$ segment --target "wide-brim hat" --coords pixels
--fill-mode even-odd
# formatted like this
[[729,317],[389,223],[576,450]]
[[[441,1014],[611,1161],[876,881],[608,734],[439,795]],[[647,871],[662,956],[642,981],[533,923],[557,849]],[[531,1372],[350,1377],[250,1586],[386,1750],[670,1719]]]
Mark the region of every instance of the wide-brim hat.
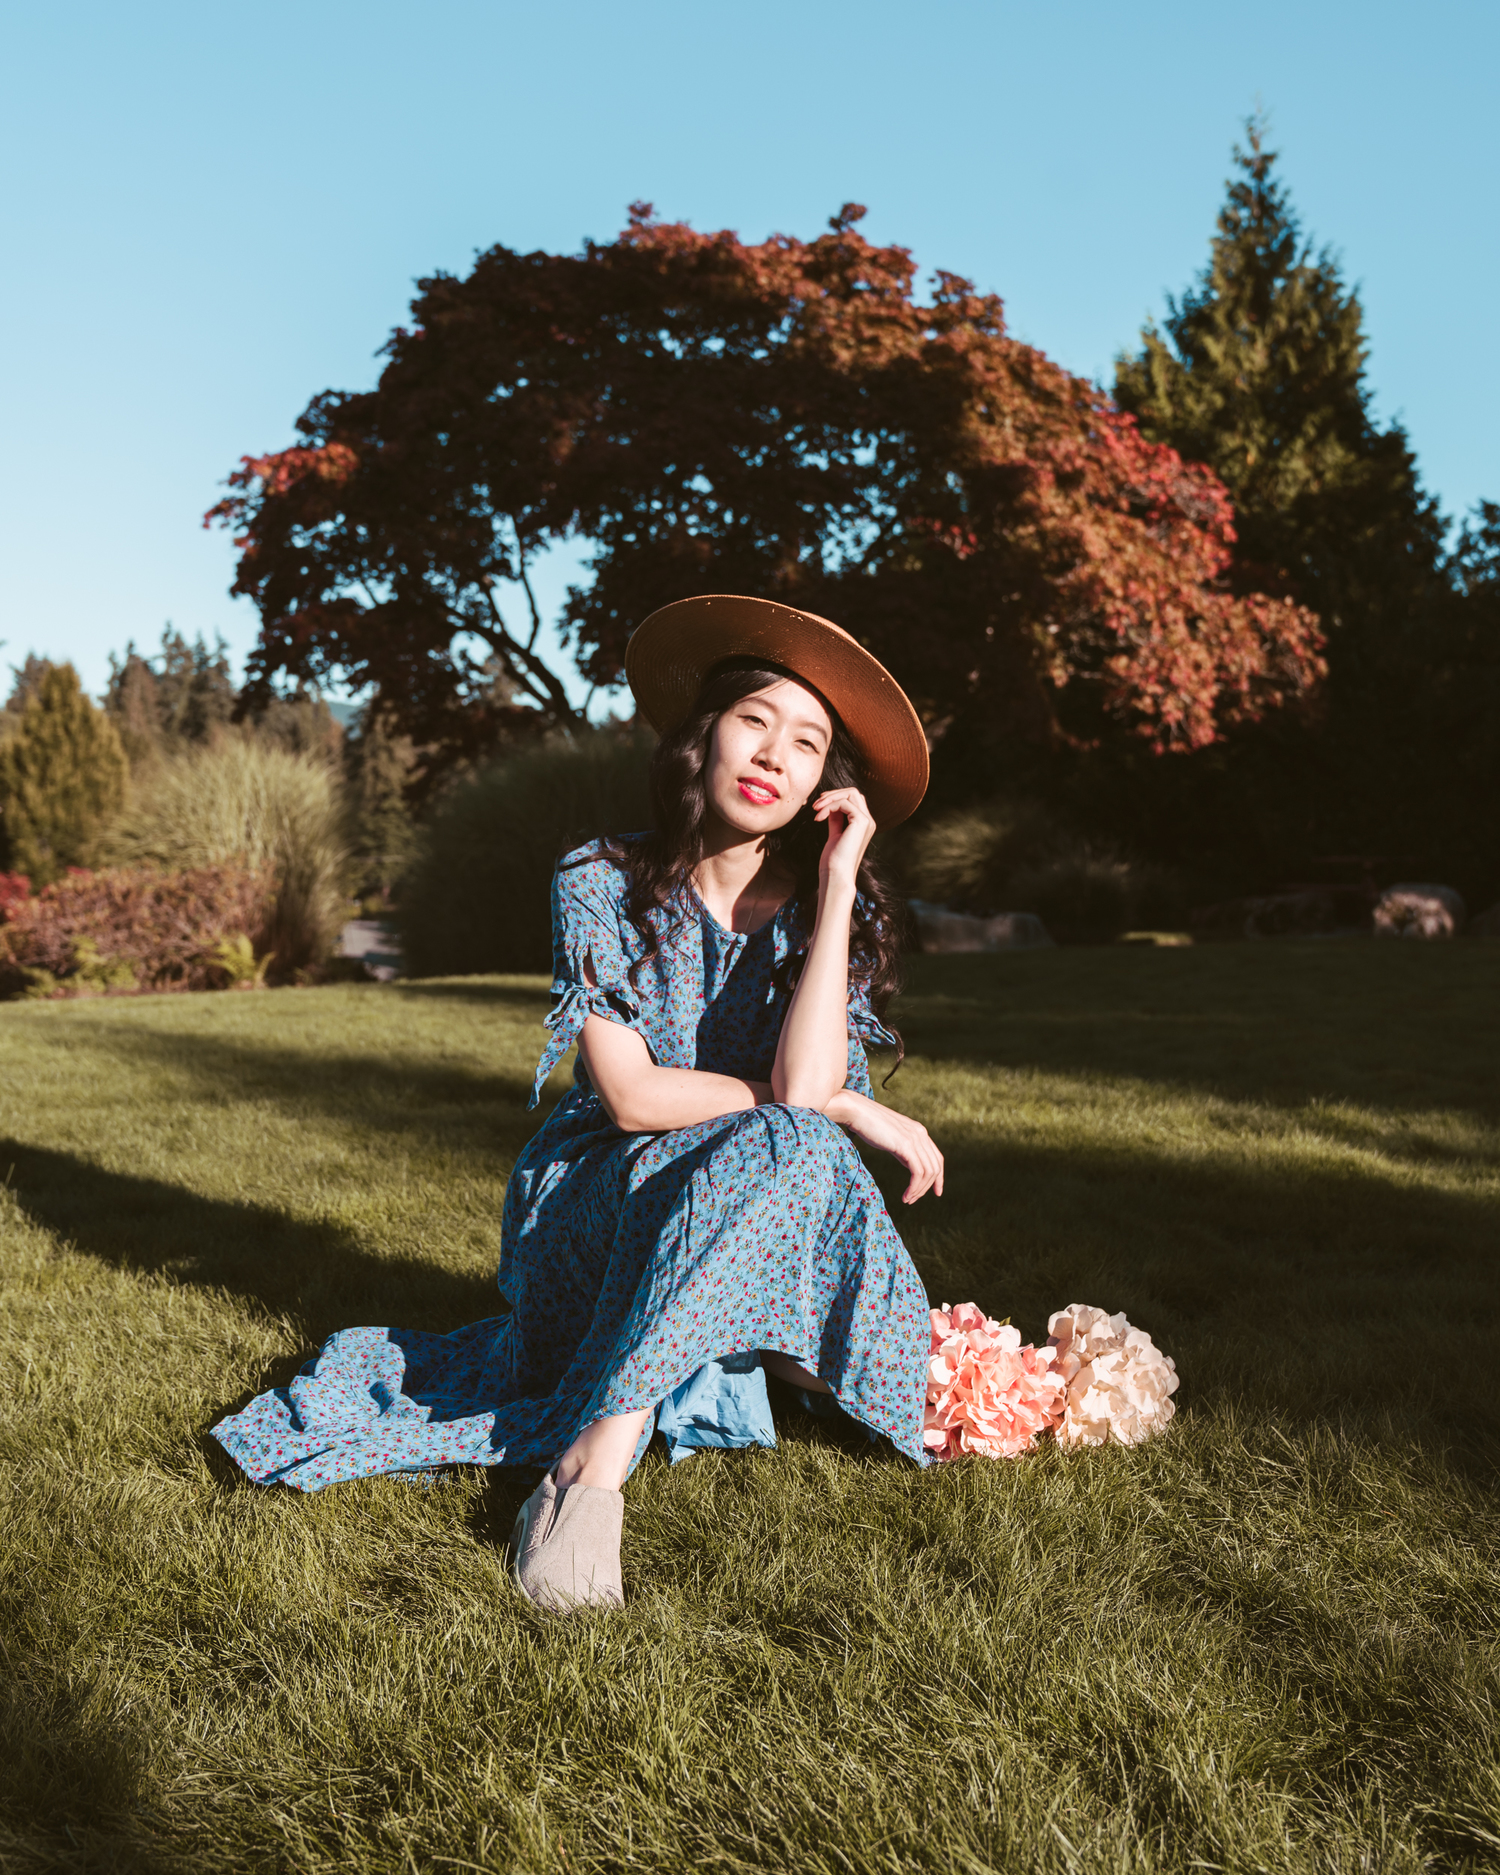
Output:
[[920,718],[898,683],[854,638],[826,618],[772,601],[739,595],[713,595],[679,600],[651,614],[627,641],[626,677],[642,714],[658,733],[667,734],[687,719],[713,666],[733,656],[759,657],[787,669],[817,690],[834,708],[859,753],[867,778],[866,799],[878,827],[889,827],[906,819],[923,799],[929,781],[929,754]]

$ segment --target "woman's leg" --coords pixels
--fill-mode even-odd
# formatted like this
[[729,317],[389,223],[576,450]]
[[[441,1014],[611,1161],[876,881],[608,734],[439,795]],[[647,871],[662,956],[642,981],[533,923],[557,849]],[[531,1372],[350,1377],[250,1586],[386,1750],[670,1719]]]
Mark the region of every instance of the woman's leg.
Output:
[[762,1360],[767,1372],[787,1384],[821,1394],[832,1394],[832,1389],[830,1385],[783,1353],[762,1350]]
[[578,1436],[557,1464],[554,1477],[558,1491],[577,1484],[618,1492],[622,1487],[642,1431],[653,1410],[649,1408],[641,1411],[610,1416],[595,1421]]
[[521,1591],[542,1607],[555,1610],[582,1605],[617,1606],[624,1600],[619,1556],[624,1502],[620,1491],[651,1408],[643,1411],[607,1416],[586,1427],[520,1509],[513,1534],[512,1575]]
[[[577,1483],[613,1491],[620,1491],[651,1408],[638,1412],[608,1416],[592,1423],[574,1441],[555,1467],[554,1482],[559,1491]],[[787,1384],[821,1394],[832,1394],[830,1385],[783,1353],[766,1351],[761,1355],[767,1371]]]

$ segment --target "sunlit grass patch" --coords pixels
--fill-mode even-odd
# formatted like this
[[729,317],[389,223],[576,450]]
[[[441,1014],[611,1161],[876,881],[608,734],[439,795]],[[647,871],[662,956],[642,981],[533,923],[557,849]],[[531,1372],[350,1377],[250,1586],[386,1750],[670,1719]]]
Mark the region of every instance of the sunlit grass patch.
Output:
[[1158,1443],[917,1472],[789,1413],[777,1451],[646,1462],[629,1492],[624,1614],[548,1622],[507,1584],[503,1543],[529,1475],[446,1473],[428,1489],[377,1479],[308,1497],[244,1484],[202,1436],[218,1413],[287,1374],[329,1328],[362,1320],[445,1328],[490,1312],[505,1175],[536,1120],[524,1111],[546,986],[529,978],[0,1010],[0,1483],[1,1865],[29,1868],[1052,1870],[1482,1870],[1500,1862],[1496,1471],[1500,1098],[1491,948],[1305,945],[921,959],[899,1014],[912,1055],[889,1095],[925,1120],[950,1156],[948,1195],[896,1215],[936,1301],[973,1298],[1040,1337],[1048,1311],[1075,1299],[1127,1309],[1180,1362],[1180,1418]]

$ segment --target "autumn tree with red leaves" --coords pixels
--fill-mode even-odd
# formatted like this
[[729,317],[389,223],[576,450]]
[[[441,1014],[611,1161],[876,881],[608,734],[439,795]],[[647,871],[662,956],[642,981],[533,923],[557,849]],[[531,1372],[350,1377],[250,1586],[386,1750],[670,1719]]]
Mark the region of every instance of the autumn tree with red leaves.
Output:
[[490,249],[467,277],[425,279],[374,391],[320,395],[300,418],[298,446],[244,461],[211,516],[234,527],[241,553],[235,590],[255,599],[263,628],[248,674],[251,701],[281,678],[372,685],[395,724],[439,760],[483,747],[507,726],[575,721],[560,675],[543,659],[530,568],[548,544],[573,537],[590,542],[592,580],[571,592],[563,627],[582,673],[599,685],[618,683],[629,632],[658,605],[695,592],[744,591],[780,598],[839,620],[888,665],[916,700],[937,746],[965,721],[1055,747],[1126,734],[1160,751],[1197,749],[1314,685],[1323,672],[1317,617],[1286,598],[1231,592],[1224,578],[1235,536],[1229,496],[1211,472],[1152,442],[1097,389],[1006,334],[1001,301],[944,272],[922,304],[909,251],[865,241],[852,204],[813,242],[778,235],[758,245],[657,221],[639,205],[619,239],[572,256]]

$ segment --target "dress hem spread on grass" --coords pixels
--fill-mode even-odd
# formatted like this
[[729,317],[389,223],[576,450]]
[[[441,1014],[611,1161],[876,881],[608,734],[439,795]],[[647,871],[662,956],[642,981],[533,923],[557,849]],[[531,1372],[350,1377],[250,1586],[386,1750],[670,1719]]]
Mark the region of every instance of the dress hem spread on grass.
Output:
[[[551,1466],[587,1425],[606,1415],[653,1409],[675,1458],[700,1445],[774,1444],[757,1351],[780,1351],[820,1374],[843,1409],[919,1465],[930,1462],[922,1441],[930,1326],[926,1293],[853,1142],[820,1111],[769,1104],[663,1134],[625,1134],[612,1125],[579,1060],[573,1088],[521,1153],[506,1190],[498,1284],[509,1312],[444,1334],[372,1326],[339,1330],[288,1386],[265,1393],[212,1430],[252,1479],[314,1491],[339,1480],[470,1463]],[[563,861],[553,886],[554,1002],[532,1100],[592,1012],[637,1030],[658,1064],[768,1081],[788,1000],[783,967],[808,938],[794,904],[752,934],[725,931],[697,901],[657,916],[658,953],[629,975],[645,948],[622,908],[625,880],[619,867],[585,849]],[[870,1092],[866,1044],[891,1042],[858,983],[851,988],[848,1086]]]

